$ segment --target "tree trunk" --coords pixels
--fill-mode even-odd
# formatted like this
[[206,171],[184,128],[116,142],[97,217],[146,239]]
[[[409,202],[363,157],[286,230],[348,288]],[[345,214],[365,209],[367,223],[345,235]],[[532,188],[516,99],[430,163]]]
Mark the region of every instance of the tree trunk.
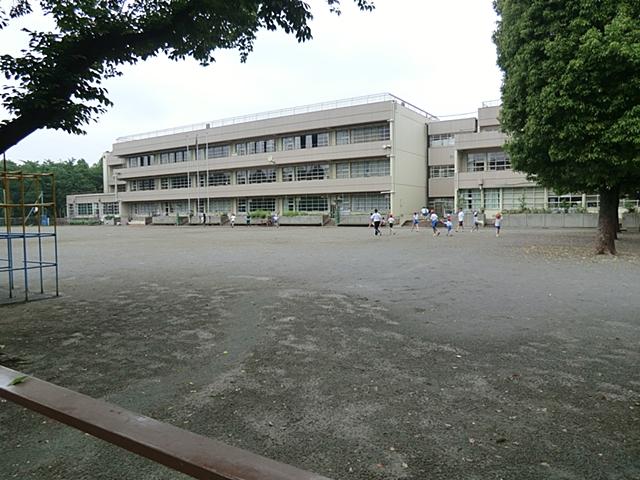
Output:
[[616,187],[611,189],[601,188],[599,192],[600,198],[600,205],[598,221],[598,230],[596,242],[596,254],[610,253],[616,255],[615,241],[618,225],[619,188]]

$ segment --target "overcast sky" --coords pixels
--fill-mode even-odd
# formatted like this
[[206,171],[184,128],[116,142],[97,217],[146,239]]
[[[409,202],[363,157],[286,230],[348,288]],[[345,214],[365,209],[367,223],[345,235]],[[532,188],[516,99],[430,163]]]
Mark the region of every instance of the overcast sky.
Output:
[[[7,152],[7,158],[15,160],[65,160],[71,158],[83,158],[90,163],[96,162],[118,137],[138,133],[302,105],[379,93],[389,92],[438,116],[472,113],[485,101],[499,99],[501,74],[496,65],[496,51],[491,39],[497,19],[490,0],[375,0],[376,10],[370,13],[358,11],[353,1],[342,0],[343,16],[331,15],[324,0],[311,0],[314,19],[311,25],[314,37],[310,42],[298,44],[294,37],[272,32],[259,32],[254,51],[245,64],[241,63],[237,51],[218,51],[216,64],[203,68],[193,61],[173,62],[161,57],[123,69],[124,75],[104,82],[114,106],[87,128],[87,135],[77,136],[50,130],[36,132]],[[13,52],[24,46],[24,37],[14,29],[0,30],[0,53]],[[0,110],[0,118],[7,118],[7,113]],[[36,19],[29,19],[32,28]]]

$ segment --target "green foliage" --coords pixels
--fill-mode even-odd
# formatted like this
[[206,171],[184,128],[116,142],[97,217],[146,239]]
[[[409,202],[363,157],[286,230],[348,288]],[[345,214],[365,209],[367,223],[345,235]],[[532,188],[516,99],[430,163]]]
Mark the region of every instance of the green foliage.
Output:
[[501,119],[502,129],[509,134],[508,148],[514,168],[527,173],[534,180],[559,192],[577,191],[634,190],[640,183],[640,21],[640,3],[636,0],[604,0],[596,2],[566,2],[559,0],[496,0],[493,5],[501,18],[494,36],[498,54],[498,63],[504,73]]
[[[111,105],[106,89],[100,86],[102,80],[119,75],[122,64],[133,64],[162,53],[174,61],[192,57],[205,66],[215,61],[214,52],[219,49],[237,49],[243,62],[252,50],[257,31],[282,29],[302,43],[312,38],[309,22],[312,18],[310,7],[304,0],[239,0],[235,1],[191,0],[107,0],[99,2],[87,0],[15,0],[10,10],[0,3],[0,30],[13,19],[31,13],[32,5],[37,3],[44,14],[56,23],[52,32],[29,31],[30,38],[29,47],[18,56],[0,55],[0,69],[10,82],[0,95],[4,107],[13,117],[0,122],[0,152],[5,151],[38,128],[60,129],[75,134],[84,133],[81,127],[94,119]],[[369,0],[354,0],[361,10],[370,10],[374,7]],[[339,14],[340,0],[326,0],[332,12]]]
[[[27,161],[17,164],[8,160],[6,168],[10,171],[20,171],[24,173],[54,173],[57,213],[59,217],[64,216],[66,209],[66,195],[103,192],[102,161],[90,166],[83,159],[77,160],[72,158],[66,161],[54,162],[48,159],[41,164],[33,161]],[[51,201],[50,195],[52,191],[50,183],[50,177],[43,177],[42,191],[45,195],[45,202]],[[32,202],[36,200],[37,194],[30,183],[26,182],[25,202]],[[20,192],[16,189],[12,189],[13,202],[18,204]]]
[[257,218],[265,219],[270,216],[270,213],[264,210],[257,210],[250,212],[251,219],[259,219]]
[[296,211],[285,211],[283,214],[283,216],[287,217],[291,217],[300,216],[301,214],[300,212]]

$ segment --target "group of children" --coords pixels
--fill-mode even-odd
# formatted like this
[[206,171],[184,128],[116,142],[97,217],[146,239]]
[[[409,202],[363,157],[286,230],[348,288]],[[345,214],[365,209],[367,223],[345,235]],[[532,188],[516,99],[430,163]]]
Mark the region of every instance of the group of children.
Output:
[[[447,230],[447,236],[452,236],[453,223],[451,214],[447,214],[445,219],[441,221],[434,209],[430,210],[423,206],[421,213],[424,219],[430,221],[434,237],[439,236],[441,231],[438,228],[438,223],[442,222]],[[371,224],[374,228],[374,234],[377,236],[382,234],[379,228],[383,220],[382,216],[376,208],[374,212],[371,216]],[[459,209],[457,216],[458,220],[458,224],[455,231],[464,231],[464,222],[465,214],[463,209]],[[419,231],[420,215],[415,211],[413,214],[411,231]],[[471,231],[478,231],[480,223],[478,210],[473,210],[473,225]],[[501,221],[502,215],[498,212],[495,216],[495,221],[496,237],[500,237]],[[391,234],[395,234],[393,227],[395,219],[391,212],[387,218],[387,223]]]

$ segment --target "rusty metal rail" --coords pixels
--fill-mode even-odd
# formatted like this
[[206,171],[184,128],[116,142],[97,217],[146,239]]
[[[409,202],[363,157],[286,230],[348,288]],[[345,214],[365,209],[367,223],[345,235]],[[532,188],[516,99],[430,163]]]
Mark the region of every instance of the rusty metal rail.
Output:
[[201,480],[329,480],[328,478],[293,467],[170,425],[120,408],[116,406],[29,376],[21,380],[23,373],[0,366],[0,396],[18,404],[171,468]]

